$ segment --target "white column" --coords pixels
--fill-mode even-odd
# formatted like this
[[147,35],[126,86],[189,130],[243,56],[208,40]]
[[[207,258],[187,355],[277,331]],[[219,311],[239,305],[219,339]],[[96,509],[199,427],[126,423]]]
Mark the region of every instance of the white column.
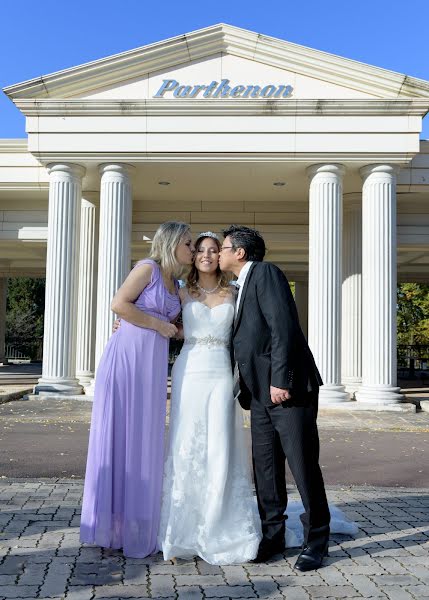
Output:
[[344,207],[343,222],[343,268],[342,301],[342,381],[347,391],[353,396],[362,383],[362,221],[361,196],[352,200]]
[[95,354],[95,369],[97,367],[107,341],[112,333],[115,316],[110,309],[112,298],[130,271],[131,241],[132,203],[130,175],[132,166],[123,164],[107,164],[100,167],[101,177],[100,212],[97,295],[96,349]]
[[5,364],[5,349],[6,317],[6,310],[7,288],[8,279],[2,276],[0,279],[0,364]]
[[82,387],[88,386],[94,376],[95,323],[95,257],[96,235],[96,205],[84,198],[81,203],[80,253],[79,272],[79,285],[77,331],[76,374]]
[[363,307],[362,340],[362,385],[356,394],[356,399],[361,402],[380,404],[399,403],[404,399],[396,385],[396,178],[395,167],[390,165],[369,165],[360,170],[364,181],[362,203],[362,300]]
[[298,313],[300,325],[303,332],[307,339],[308,333],[308,281],[295,281],[295,301]]
[[330,404],[350,400],[341,382],[341,330],[342,236],[342,178],[345,170],[342,165],[330,164],[322,164],[310,166],[307,172],[310,178],[309,237],[309,305],[308,336],[309,344],[324,382],[320,389],[320,404]]
[[42,377],[35,389],[36,393],[80,394],[82,390],[75,376],[77,294],[81,190],[81,182],[85,171],[83,167],[71,164],[50,164],[48,170],[50,175],[47,254],[46,273],[46,296],[44,326],[44,345]]

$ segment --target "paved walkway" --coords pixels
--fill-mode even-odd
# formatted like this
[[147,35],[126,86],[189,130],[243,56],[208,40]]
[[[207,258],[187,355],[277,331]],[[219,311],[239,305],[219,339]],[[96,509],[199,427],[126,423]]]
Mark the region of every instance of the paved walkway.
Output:
[[[326,483],[333,485],[375,485],[429,488],[429,413],[377,413],[345,411],[334,412],[321,410],[319,416],[319,424],[321,443],[321,463]],[[50,477],[83,478],[85,472],[86,456],[92,403],[78,400],[35,400],[15,401],[0,405],[0,476],[41,478]],[[246,429],[247,439],[250,448],[250,431]],[[292,481],[288,473],[288,482]]]
[[[167,598],[178,600],[261,598],[276,600],[315,600],[327,598],[361,598],[383,600],[429,600],[429,413],[358,413],[351,411],[320,411],[321,461],[330,499],[359,524],[360,532],[354,539],[344,536],[332,536],[329,556],[323,569],[311,574],[299,574],[292,569],[299,549],[291,550],[264,565],[247,564],[215,568],[199,560],[164,563],[160,554],[145,560],[126,559],[118,552],[109,553],[93,547],[82,547],[79,542],[79,517],[91,408],[91,403],[73,400],[37,400],[15,401],[0,405],[0,599],[25,598],[80,600]],[[296,491],[291,487],[291,497],[296,497]]]
[[[290,550],[263,565],[246,564],[221,567],[211,566],[200,560],[178,561],[177,565],[163,561],[160,554],[143,560],[126,559],[118,552],[109,553],[96,547],[82,547],[79,542],[79,521],[82,481],[52,479],[43,481],[27,480],[4,480],[0,482],[1,523],[3,528],[0,537],[0,599],[19,598],[50,598],[72,600],[148,598],[162,598],[196,600],[207,598],[237,599],[252,598],[307,600],[326,598],[383,598],[391,600],[420,600],[429,597],[429,489],[347,488],[329,488],[328,493],[330,502],[334,502],[359,524],[360,532],[354,539],[344,536],[332,536],[329,555],[324,568],[310,574],[300,574],[292,568],[299,550]],[[293,489],[290,496],[297,496]]]

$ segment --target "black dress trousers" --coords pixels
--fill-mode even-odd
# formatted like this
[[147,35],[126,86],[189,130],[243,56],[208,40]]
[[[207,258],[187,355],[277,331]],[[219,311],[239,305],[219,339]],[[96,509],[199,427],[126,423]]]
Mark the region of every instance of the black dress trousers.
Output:
[[267,406],[252,397],[251,404],[251,426],[253,462],[259,509],[265,544],[280,544],[285,534],[285,512],[287,504],[287,498],[285,476],[285,457],[298,487],[305,511],[301,516],[304,529],[304,544],[328,539],[330,516],[323,479],[319,465],[319,440],[316,420],[317,416],[317,392],[313,401],[303,406],[288,406],[287,401],[280,405]]

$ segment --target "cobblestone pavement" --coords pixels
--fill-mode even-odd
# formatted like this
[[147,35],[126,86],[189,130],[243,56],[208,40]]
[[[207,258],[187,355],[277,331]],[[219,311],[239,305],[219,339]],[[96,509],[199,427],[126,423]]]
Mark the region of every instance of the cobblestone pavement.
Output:
[[[341,508],[358,523],[360,530],[357,537],[333,536],[330,545],[330,555],[323,568],[310,574],[301,574],[292,569],[299,549],[289,551],[266,564],[247,564],[220,567],[208,565],[202,560],[179,561],[176,565],[162,560],[161,555],[144,559],[126,559],[118,552],[108,552],[96,547],[82,547],[79,542],[79,521],[82,481],[60,479],[30,480],[3,479],[0,483],[0,599],[25,598],[80,600],[166,598],[182,600],[260,598],[275,600],[305,600],[329,598],[373,598],[393,600],[429,600],[429,489],[340,487],[328,488],[329,500]],[[296,491],[291,489],[291,497],[296,497]]]

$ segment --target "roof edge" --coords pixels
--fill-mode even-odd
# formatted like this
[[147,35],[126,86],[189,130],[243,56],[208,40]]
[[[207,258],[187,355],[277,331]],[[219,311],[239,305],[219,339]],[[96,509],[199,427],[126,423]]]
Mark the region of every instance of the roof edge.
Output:
[[16,100],[16,105],[26,117],[48,116],[102,116],[171,115],[247,115],[251,116],[266,115],[313,115],[317,116],[330,115],[367,115],[387,115],[406,116],[411,115],[423,117],[429,110],[429,99],[396,98],[394,99],[325,99],[321,100],[313,99],[256,100],[236,99],[232,100],[208,99],[179,99],[178,101],[170,99],[137,99],[133,100],[75,99],[67,100],[35,99],[24,99]]
[[292,70],[304,75],[321,78],[328,82],[373,94],[380,97],[429,98],[429,82],[392,71],[286,41],[222,23],[215,25],[76,66],[6,87],[3,92],[13,101],[25,98],[65,98],[83,94],[106,85],[114,85],[131,78],[205,58],[211,55],[224,52],[280,68]]

